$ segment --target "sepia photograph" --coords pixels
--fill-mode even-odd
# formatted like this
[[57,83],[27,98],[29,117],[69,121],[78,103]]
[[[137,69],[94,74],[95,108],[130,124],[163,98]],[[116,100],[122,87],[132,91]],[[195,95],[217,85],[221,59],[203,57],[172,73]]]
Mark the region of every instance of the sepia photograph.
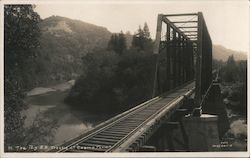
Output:
[[11,157],[122,157],[249,157],[248,120],[248,69],[250,25],[250,4],[248,0],[232,1],[223,0],[219,1],[197,0],[180,1],[166,0],[75,0],[71,1],[55,0],[35,0],[23,1],[1,0],[0,46],[1,50],[1,124],[1,153],[0,157],[6,158]]

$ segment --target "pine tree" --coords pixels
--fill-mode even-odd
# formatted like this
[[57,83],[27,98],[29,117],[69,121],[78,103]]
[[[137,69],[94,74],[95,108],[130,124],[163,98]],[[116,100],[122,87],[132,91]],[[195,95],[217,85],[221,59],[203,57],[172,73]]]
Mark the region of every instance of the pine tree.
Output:
[[125,36],[122,31],[118,34],[112,34],[109,42],[108,43],[108,50],[112,50],[116,52],[117,54],[121,55],[127,48],[126,40]]
[[116,51],[120,54],[121,54],[127,49],[126,38],[123,32],[121,31],[118,35],[118,51]]
[[132,42],[132,47],[135,48],[140,49],[138,50],[148,51],[152,49],[152,39],[150,38],[150,34],[149,29],[147,23],[145,23],[143,28],[142,30],[140,25],[139,28],[136,34],[134,34]]
[[143,29],[144,34],[144,38],[147,39],[151,39],[150,34],[150,32],[147,24],[145,21]]
[[107,49],[110,50],[114,50],[114,46],[116,45],[115,42],[116,34],[112,34],[110,40],[109,40]]
[[224,75],[225,81],[230,82],[235,82],[237,80],[237,76],[238,72],[237,65],[236,63],[233,55],[232,55],[228,57],[227,63],[225,69],[225,77]]

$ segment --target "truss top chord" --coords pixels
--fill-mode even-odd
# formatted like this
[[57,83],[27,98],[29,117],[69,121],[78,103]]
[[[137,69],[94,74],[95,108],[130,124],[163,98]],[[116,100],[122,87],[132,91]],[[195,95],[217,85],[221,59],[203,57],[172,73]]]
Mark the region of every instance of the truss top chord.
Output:
[[172,16],[197,16],[199,14],[195,13],[184,13],[182,14],[167,14],[162,16],[166,16],[169,17]]
[[199,21],[172,21],[172,23],[197,23]]

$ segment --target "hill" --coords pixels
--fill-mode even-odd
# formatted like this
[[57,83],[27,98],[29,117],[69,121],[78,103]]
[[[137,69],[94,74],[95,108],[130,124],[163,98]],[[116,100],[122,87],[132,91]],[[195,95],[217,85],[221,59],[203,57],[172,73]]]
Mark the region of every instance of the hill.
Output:
[[37,63],[36,72],[37,78],[33,81],[35,81],[34,85],[48,84],[54,81],[59,81],[68,80],[74,78],[80,74],[82,70],[81,63],[81,58],[88,53],[92,53],[96,50],[100,50],[106,48],[108,41],[110,38],[111,34],[106,28],[98,26],[77,20],[73,20],[68,18],[57,16],[52,16],[45,19],[39,24],[41,32],[40,43],[40,47],[36,51],[39,57]]
[[227,60],[230,55],[234,55],[234,59],[237,60],[246,60],[247,58],[247,53],[233,50],[229,49],[226,48],[220,45],[213,45],[213,58],[218,60],[227,61]]
[[[51,16],[41,21],[39,25],[41,32],[40,43],[40,47],[35,50],[39,56],[37,62],[36,66],[34,69],[36,75],[30,79],[32,87],[45,84],[52,84],[55,82],[69,80],[75,78],[81,74],[83,68],[81,59],[88,53],[93,53],[99,50],[104,50],[107,46],[107,44],[110,38],[111,34],[105,27],[98,26],[78,20],[73,20],[68,18],[57,16]],[[213,45],[213,57],[216,59],[226,61],[229,56],[233,54],[236,60],[246,59],[247,57],[245,53],[232,50],[226,48],[220,45]],[[132,37],[129,33],[125,34],[127,41],[127,45],[130,46],[131,45]]]

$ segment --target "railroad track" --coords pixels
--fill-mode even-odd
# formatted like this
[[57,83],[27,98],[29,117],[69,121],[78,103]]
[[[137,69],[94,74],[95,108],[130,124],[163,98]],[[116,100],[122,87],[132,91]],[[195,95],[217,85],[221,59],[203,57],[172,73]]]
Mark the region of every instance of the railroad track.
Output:
[[97,128],[85,135],[75,140],[68,143],[56,152],[110,152],[114,151],[117,147],[123,143],[131,136],[135,133],[152,119],[158,114],[165,109],[172,103],[184,95],[191,90],[194,86],[194,82],[193,82],[183,87],[178,89],[176,89],[163,97],[157,97],[150,100],[120,115],[109,121],[105,124]]

